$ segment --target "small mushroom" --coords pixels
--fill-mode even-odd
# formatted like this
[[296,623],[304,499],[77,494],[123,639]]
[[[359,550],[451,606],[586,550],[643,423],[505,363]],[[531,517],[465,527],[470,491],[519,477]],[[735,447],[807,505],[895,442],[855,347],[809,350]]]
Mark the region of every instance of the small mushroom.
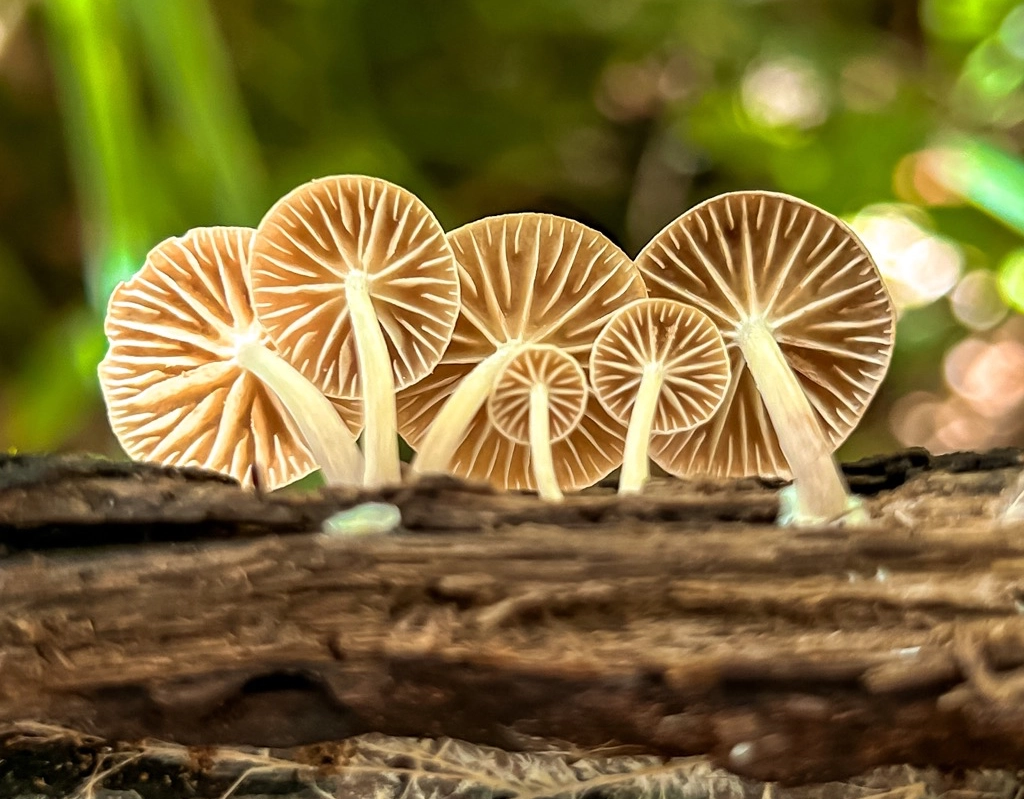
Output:
[[598,400],[613,417],[628,425],[618,491],[622,494],[638,493],[649,478],[649,445],[652,433],[666,434],[683,432],[707,421],[718,409],[724,399],[730,373],[728,356],[718,328],[705,314],[689,305],[667,299],[648,299],[634,302],[614,314],[597,337],[590,359],[590,379]]
[[298,187],[277,202],[260,223],[254,240],[250,274],[256,314],[284,356],[308,379],[329,396],[362,400],[365,420],[364,453],[366,460],[365,484],[369,486],[401,482],[394,393],[428,375],[440,359],[450,339],[459,309],[459,285],[453,254],[440,225],[428,208],[410,192],[380,179],[358,176],[320,178]]
[[892,350],[895,324],[894,310],[881,277],[866,248],[844,222],[813,206],[786,195],[764,192],[737,192],[710,199],[674,220],[647,245],[636,260],[652,296],[678,300],[700,308],[718,325],[730,355],[732,375],[724,404],[710,421],[684,434],[654,437],[651,450],[653,461],[677,476],[703,472],[721,476],[762,475],[793,476],[797,497],[797,516],[804,520],[832,520],[845,514],[849,506],[847,487],[831,454],[858,422],[886,373]]
[[137,274],[114,290],[108,306],[105,330],[111,346],[98,371],[112,427],[126,452],[133,458],[180,466],[195,465],[228,474],[246,485],[271,489],[290,483],[321,466],[329,484],[359,484],[363,463],[352,430],[358,430],[359,408],[340,402],[333,404],[275,352],[264,330],[255,320],[242,269],[248,258],[253,234],[249,228],[198,228],[156,245]]
[[541,498],[555,502],[563,498],[558,472],[553,456],[553,444],[566,438],[579,424],[586,410],[588,393],[587,380],[582,368],[576,360],[559,348],[549,345],[531,345],[522,349],[504,366],[488,398],[488,411],[491,421],[500,433],[515,442],[529,447],[533,477]]
[[[462,303],[451,344],[431,376],[398,395],[399,430],[417,453],[411,464],[416,473],[448,472],[508,489],[536,489],[529,463],[529,447],[502,436],[493,425],[484,406],[501,370],[527,345],[545,343],[560,347],[586,367],[593,341],[609,314],[625,303],[647,296],[644,285],[630,258],[604,236],[578,222],[546,214],[524,213],[480,219],[447,234],[456,256],[462,289]],[[620,464],[625,429],[591,397],[583,421],[569,436],[554,445],[554,460],[566,466],[560,478],[563,491],[593,484]]]

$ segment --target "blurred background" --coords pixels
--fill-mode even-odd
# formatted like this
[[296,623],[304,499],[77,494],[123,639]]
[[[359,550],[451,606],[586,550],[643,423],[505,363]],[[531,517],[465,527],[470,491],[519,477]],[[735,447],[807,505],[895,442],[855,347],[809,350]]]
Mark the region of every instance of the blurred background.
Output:
[[199,224],[255,224],[278,195],[316,175],[353,172],[382,176],[410,188],[430,205],[447,229],[499,211],[544,210],[571,216],[605,231],[633,256],[662,225],[716,192],[759,187],[794,193],[847,219],[859,231],[883,270],[901,314],[892,369],[867,418],[841,452],[848,459],[909,444],[941,451],[1024,443],[1024,3],[1000,0],[383,0],[0,0],[0,445],[21,450],[119,451],[108,429],[94,372],[105,348],[101,320],[109,290],[138,267],[152,244]]

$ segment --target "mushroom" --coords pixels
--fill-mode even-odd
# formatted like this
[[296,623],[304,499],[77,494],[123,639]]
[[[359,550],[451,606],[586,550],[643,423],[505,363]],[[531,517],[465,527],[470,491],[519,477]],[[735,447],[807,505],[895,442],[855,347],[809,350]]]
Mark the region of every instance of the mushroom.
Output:
[[98,369],[112,428],[127,453],[134,458],[181,466],[196,465],[228,474],[246,485],[273,489],[293,481],[321,466],[329,484],[358,484],[364,463],[350,428],[358,430],[359,408],[328,400],[274,351],[266,334],[254,317],[242,269],[248,257],[254,230],[244,228],[195,228],[179,238],[169,238],[155,247],[135,276],[117,286],[110,299],[104,328],[111,345]]
[[528,446],[533,477],[541,498],[556,502],[563,498],[552,450],[553,444],[566,438],[579,424],[586,410],[588,393],[586,376],[578,361],[559,348],[549,345],[529,345],[519,351],[503,368],[488,398],[488,412],[491,422],[499,432],[516,443]]
[[620,494],[639,493],[649,476],[649,445],[652,433],[666,434],[683,432],[708,420],[718,409],[724,399],[730,373],[728,356],[718,328],[704,313],[686,304],[661,298],[635,301],[614,314],[597,337],[590,359],[590,379],[598,400],[613,417],[628,426],[618,490]]
[[[631,260],[606,237],[577,222],[546,214],[526,213],[479,219],[448,234],[458,266],[462,288],[462,304],[452,341],[438,367],[428,378],[398,395],[400,433],[418,451],[410,466],[418,473],[450,471],[466,478],[487,481],[500,488],[526,489],[536,487],[529,465],[529,447],[500,435],[491,422],[484,406],[501,370],[528,344],[545,343],[559,347],[586,366],[593,340],[611,312],[629,302],[646,296],[644,285]],[[554,446],[553,459],[564,466],[559,478],[564,491],[592,484],[620,464],[625,429],[590,397],[582,424]]]
[[708,473],[721,476],[768,475],[793,476],[798,520],[830,520],[842,516],[850,506],[846,485],[831,454],[855,427],[884,377],[892,351],[895,324],[894,309],[872,257],[850,228],[833,216],[796,198],[774,193],[749,191],[722,195],[698,205],[667,226],[642,251],[636,261],[652,296],[680,300],[703,310],[719,326],[730,355],[732,375],[723,406],[710,421],[682,434],[653,437],[651,459],[673,474]]
[[411,193],[389,182],[360,175],[317,179],[293,190],[272,207],[257,228],[249,272],[256,314],[283,355],[328,396],[362,399],[365,422],[363,447],[366,464],[365,484],[369,486],[401,482],[394,392],[427,376],[439,361],[452,334],[459,308],[459,285],[453,254],[439,223],[427,207]]

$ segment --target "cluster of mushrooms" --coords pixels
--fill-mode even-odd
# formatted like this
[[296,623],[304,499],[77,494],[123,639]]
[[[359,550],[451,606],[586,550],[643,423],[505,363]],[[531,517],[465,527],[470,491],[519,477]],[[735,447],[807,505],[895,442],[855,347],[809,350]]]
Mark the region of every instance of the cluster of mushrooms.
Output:
[[442,471],[507,489],[532,489],[551,501],[595,483],[620,465],[620,493],[640,492],[649,474],[649,459],[674,476],[793,476],[798,519],[833,520],[851,511],[849,495],[832,453],[853,429],[886,374],[896,323],[886,288],[866,248],[842,221],[794,197],[755,191],[720,195],[686,212],[654,237],[634,261],[603,235],[576,221],[546,214],[520,213],[480,219],[446,234],[432,212],[410,192],[383,180],[360,175],[317,179],[295,189],[272,206],[257,228],[202,227],[156,245],[137,274],[115,288],[105,322],[110,349],[98,370],[113,429],[127,453],[138,460],[212,469],[269,491],[321,468],[328,485],[382,486],[402,481],[398,435],[416,451],[405,479]]

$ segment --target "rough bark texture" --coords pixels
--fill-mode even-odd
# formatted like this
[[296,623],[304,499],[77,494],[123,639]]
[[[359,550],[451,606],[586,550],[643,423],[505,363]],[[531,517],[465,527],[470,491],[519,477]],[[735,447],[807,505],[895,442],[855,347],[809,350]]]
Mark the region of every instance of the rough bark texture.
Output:
[[1016,767],[1024,758],[1024,523],[999,518],[1022,476],[1019,452],[937,458],[916,451],[849,467],[850,482],[866,496],[874,522],[862,528],[783,530],[771,524],[777,508],[773,487],[753,481],[728,484],[658,481],[645,497],[622,502],[601,489],[558,506],[439,479],[373,496],[401,507],[404,527],[395,533],[342,538],[311,532],[331,513],[371,497],[336,492],[260,497],[201,475],[83,460],[0,460],[0,542],[9,553],[0,566],[0,720],[46,722],[110,739],[156,738],[181,744],[294,747],[369,733],[456,738],[509,750],[622,745],[656,756],[710,755],[715,763],[751,778],[792,783],[846,778],[875,766],[906,762],[939,767]]

